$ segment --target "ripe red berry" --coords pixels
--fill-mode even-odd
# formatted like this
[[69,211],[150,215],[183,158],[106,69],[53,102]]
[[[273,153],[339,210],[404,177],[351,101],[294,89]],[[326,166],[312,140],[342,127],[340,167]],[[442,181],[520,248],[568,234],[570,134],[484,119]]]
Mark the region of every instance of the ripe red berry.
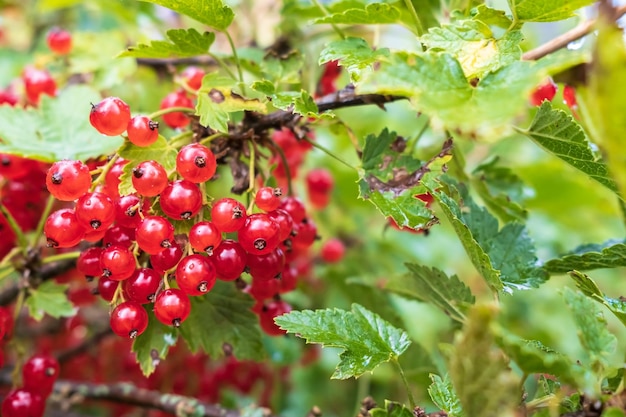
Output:
[[81,226],[87,230],[105,230],[112,225],[115,219],[115,207],[113,202],[106,194],[97,192],[87,193],[80,197],[77,202],[75,208],[76,217]]
[[12,311],[7,307],[0,307],[0,344],[5,337],[5,336],[10,337],[13,330],[14,323],[13,322],[13,318]]
[[134,339],[135,338],[146,330],[148,323],[148,315],[142,305],[134,301],[126,301],[115,307],[110,316],[110,325],[113,332],[122,337]]
[[340,261],[343,257],[345,253],[345,246],[342,241],[336,238],[332,238],[325,242],[321,250],[321,256],[324,261],[330,263],[335,263]]
[[43,94],[54,96],[57,88],[56,83],[47,71],[36,69],[28,66],[24,71],[22,77],[24,84],[24,88],[29,102],[35,105],[39,103],[40,96]]
[[129,228],[136,228],[141,222],[141,217],[139,213],[140,211],[145,214],[150,210],[150,204],[148,199],[144,199],[142,205],[142,200],[136,195],[130,194],[132,195],[122,196],[115,200],[115,220],[117,225]]
[[117,97],[107,97],[97,104],[93,105],[90,114],[89,119],[92,126],[99,132],[104,135],[111,136],[116,136],[122,134],[126,129],[131,118],[129,106],[124,101]]
[[86,232],[77,220],[73,209],[60,209],[50,214],[46,220],[44,227],[44,233],[47,239],[47,247],[61,248],[72,247],[79,244]]
[[0,175],[7,179],[14,180],[24,177],[28,174],[32,174],[37,168],[37,163],[33,160],[30,159],[8,154],[0,154]]
[[124,281],[124,289],[129,299],[140,304],[144,304],[154,302],[157,292],[162,281],[161,276],[154,269],[148,268],[138,268],[129,279]]
[[190,296],[196,296],[205,294],[212,289],[216,281],[216,272],[211,260],[201,255],[194,254],[184,257],[178,264],[175,275],[177,283],[180,289]]
[[17,389],[8,393],[2,402],[1,413],[2,417],[42,417],[45,409],[45,404],[42,398],[39,394],[33,393],[25,389]]
[[52,356],[42,354],[38,354],[29,358],[24,365],[22,369],[23,383],[23,388],[31,392],[39,394],[43,397],[47,397],[51,393],[54,383],[58,377],[60,369],[58,361]]
[[154,305],[154,312],[156,317],[161,323],[178,327],[186,320],[190,313],[191,309],[191,304],[189,298],[182,290],[178,289],[170,288],[159,293],[156,298]]
[[53,28],[48,32],[46,40],[48,46],[51,51],[55,53],[60,55],[64,55],[69,54],[72,48],[72,37],[69,32],[59,28]]
[[554,97],[557,91],[558,87],[550,77],[545,82],[536,87],[531,96],[530,101],[531,105],[536,106],[540,106],[544,100],[551,101]]
[[167,187],[168,183],[167,173],[161,164],[153,160],[150,160],[139,163],[132,171],[132,177],[131,179],[133,186],[139,195],[150,197],[157,196]]
[[306,210],[304,205],[300,199],[296,197],[289,196],[284,198],[281,202],[279,208],[285,210],[291,217],[294,223],[295,224],[300,223],[306,216]]
[[105,177],[104,186],[102,191],[109,195],[113,199],[120,197],[119,190],[120,178],[123,172],[123,168],[129,161],[125,160],[121,158],[118,158],[110,170],[106,173]]
[[563,100],[566,105],[572,110],[576,110],[578,106],[577,107],[577,102],[575,93],[575,89],[573,86],[569,85],[565,85],[563,91]]
[[98,281],[97,291],[104,301],[110,302],[112,301],[119,284],[119,281],[112,280],[105,276],[101,276]]
[[159,125],[158,122],[153,121],[146,116],[136,116],[129,120],[126,130],[128,138],[130,142],[137,146],[144,147],[148,146],[157,141],[159,133],[158,130]]
[[244,292],[248,292],[255,300],[261,301],[272,298],[277,295],[280,291],[280,284],[281,280],[273,278],[269,280],[259,280],[253,278],[251,285],[244,290]]
[[77,260],[76,267],[79,273],[83,274],[87,279],[92,279],[101,275],[103,271],[100,266],[100,256],[103,249],[100,247],[90,247],[81,253]]
[[260,328],[269,335],[276,336],[287,333],[285,331],[280,329],[274,322],[274,318],[289,312],[291,311],[291,306],[284,301],[280,300],[276,301],[271,301],[264,306],[259,314]]
[[[165,109],[173,107],[179,107],[194,108],[192,100],[186,95],[185,91],[176,91],[165,96],[160,105],[160,109]],[[190,120],[185,113],[179,112],[171,112],[173,113],[168,113],[162,116],[165,124],[174,129],[184,127],[189,124]]]
[[310,219],[304,219],[301,223],[294,225],[294,230],[295,236],[292,237],[291,242],[295,249],[296,248],[305,249],[309,247],[314,243],[317,238],[317,228],[314,222]]
[[146,216],[136,230],[135,236],[137,243],[142,250],[151,255],[157,254],[171,246],[171,242],[174,238],[174,227],[166,218],[159,216]]
[[159,272],[162,273],[175,267],[182,257],[183,252],[180,246],[175,242],[170,242],[170,247],[163,250],[157,254],[150,255],[150,262],[153,268]]
[[298,269],[294,266],[290,264],[286,264],[281,273],[280,284],[280,293],[284,293],[292,291],[297,288],[298,276]]
[[264,211],[268,212],[276,209],[280,206],[282,193],[281,188],[263,187],[257,191],[255,198],[255,203],[258,208]]
[[235,232],[243,226],[247,217],[246,209],[243,204],[236,200],[231,198],[222,198],[213,204],[211,212],[211,220],[219,230],[225,233]]
[[279,238],[281,242],[285,240],[291,236],[293,231],[293,221],[289,213],[282,209],[277,209],[267,213],[270,218],[271,218],[278,224],[280,229]]
[[194,250],[198,252],[205,252],[210,256],[213,252],[215,248],[217,248],[222,240],[222,235],[218,228],[210,221],[202,221],[204,222],[199,222],[193,225],[189,232],[189,242]]
[[221,242],[213,251],[212,255],[210,257],[216,270],[218,279],[226,281],[231,281],[237,279],[243,272],[246,266],[247,258],[247,253],[239,243],[233,240],[227,239]]
[[196,183],[201,183],[207,181],[212,178],[216,171],[216,159],[212,151],[207,147],[199,143],[195,143],[182,147],[177,155],[176,164],[176,170],[184,179]]
[[182,77],[186,82],[191,89],[196,90],[200,89],[202,84],[202,80],[205,74],[205,71],[197,67],[193,66],[188,66],[190,67],[185,68],[181,74]]
[[100,265],[103,271],[103,275],[114,281],[121,281],[129,278],[134,273],[136,266],[136,261],[134,255],[128,248],[118,245],[111,245],[103,250],[100,257]]
[[276,249],[280,242],[279,238],[280,226],[266,214],[262,213],[256,213],[251,215],[247,218],[245,223],[238,232],[238,240],[242,247],[249,253],[256,255],[260,255],[269,253]]
[[135,229],[128,228],[116,225],[106,230],[104,235],[102,239],[102,243],[105,248],[112,245],[119,245],[125,247],[130,248],[135,240]]
[[177,180],[172,182],[161,192],[160,199],[160,206],[164,213],[174,220],[185,220],[189,219],[197,214],[202,206],[202,194],[198,185],[186,180]]
[[54,163],[47,172],[46,179],[46,185],[49,192],[56,198],[62,201],[72,201],[78,198],[87,192],[92,182],[89,167],[80,161],[72,160],[62,160]]
[[285,256],[283,252],[280,248],[273,249],[273,251],[263,255],[256,255],[248,254],[247,259],[247,267],[248,265],[250,275],[255,279],[259,281],[268,281],[278,277],[284,268],[285,262]]

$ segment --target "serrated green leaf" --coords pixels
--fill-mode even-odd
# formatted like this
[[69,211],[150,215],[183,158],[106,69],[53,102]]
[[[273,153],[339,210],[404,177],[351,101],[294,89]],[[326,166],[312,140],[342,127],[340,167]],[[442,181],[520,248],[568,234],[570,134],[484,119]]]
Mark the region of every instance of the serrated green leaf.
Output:
[[140,147],[135,145],[128,141],[123,144],[118,151],[119,156],[125,159],[129,162],[124,165],[118,189],[120,195],[127,195],[135,192],[132,182],[132,170],[143,161],[153,160],[161,164],[169,175],[176,169],[176,158],[177,152],[176,148],[172,147],[163,136],[159,135],[158,139],[152,145],[145,147]]
[[604,294],[593,280],[589,276],[578,271],[571,271],[569,274],[574,280],[578,289],[582,291],[586,296],[604,305],[626,326],[626,300],[619,298],[617,299],[608,297]]
[[568,383],[575,384],[579,375],[574,374],[574,362],[564,355],[544,345],[540,341],[534,340],[526,340],[518,337],[498,326],[496,333],[496,341],[501,348],[520,368],[526,374],[545,373],[556,376],[561,380]]
[[137,361],[144,375],[148,376],[153,373],[161,359],[165,359],[170,348],[176,344],[178,337],[178,331],[174,327],[165,325],[156,319],[151,307],[145,307],[149,318],[148,328],[133,341],[132,350],[135,353]]
[[295,91],[277,92],[273,83],[268,80],[263,80],[261,81],[257,81],[250,86],[255,90],[267,96],[268,98],[275,107],[282,110],[289,111],[308,117],[317,117],[319,110],[314,100],[304,89],[299,92]]
[[26,109],[0,105],[0,152],[19,155],[48,162],[52,162],[63,159],[78,159],[83,160],[108,154],[114,151],[122,142],[121,138],[104,136],[98,133],[89,123],[89,114],[91,107],[91,103],[98,103],[101,99],[99,93],[87,86],[69,86],[56,97],[42,96],[39,109]]
[[370,417],[414,417],[414,414],[404,405],[400,403],[385,400],[384,408],[374,408],[369,411]]
[[173,29],[166,32],[168,40],[164,41],[158,40],[152,40],[149,44],[141,43],[135,46],[128,47],[126,51],[121,52],[117,57],[154,58],[187,57],[206,54],[215,40],[215,34],[210,32],[199,33],[195,28],[189,29]]
[[547,22],[563,20],[574,16],[574,12],[581,8],[595,3],[595,0],[552,0],[548,1],[540,0],[508,0],[509,4],[514,16],[518,21],[539,22]]
[[518,61],[521,56],[520,43],[522,39],[521,31],[516,30],[508,31],[501,39],[496,39],[490,29],[486,24],[476,20],[462,20],[452,24],[431,28],[428,33],[420,38],[422,43],[434,51],[449,53],[456,58],[461,65],[465,76],[469,79],[475,78],[482,79],[487,73],[494,72],[503,67]]
[[399,9],[393,5],[388,3],[372,3],[366,5],[362,8],[350,8],[341,12],[337,12],[315,19],[313,23],[320,24],[348,24],[352,25],[363,24],[391,24],[400,22],[401,13]]
[[622,241],[610,240],[602,244],[584,245],[567,254],[555,259],[550,260],[544,263],[543,268],[551,274],[567,273],[573,270],[586,271],[605,268],[613,268],[626,266],[626,244]]
[[517,130],[534,140],[537,144],[575,168],[583,172],[596,181],[613,191],[617,190],[615,182],[610,176],[606,165],[592,149],[581,126],[575,121],[571,115],[560,109],[553,109],[550,101],[544,101],[536,115],[530,127],[526,130],[519,129]]
[[409,274],[393,277],[388,280],[385,285],[385,289],[414,300],[429,302],[437,306],[453,319],[460,322],[464,321],[467,307],[475,302],[475,298],[468,287],[455,275],[449,277],[442,271],[422,265],[407,263]]
[[431,399],[436,406],[447,413],[448,417],[462,417],[464,416],[461,404],[459,399],[455,392],[448,375],[443,378],[435,374],[431,374],[430,376],[432,383],[428,388],[428,392]]
[[180,0],[139,0],[160,5],[176,12],[190,17],[195,20],[219,31],[224,31],[232,22],[234,18],[234,14],[231,8],[224,4],[223,0],[198,0],[194,1]]
[[491,331],[491,326],[497,313],[494,306],[479,305],[472,308],[468,315],[468,319],[462,333],[456,335],[454,345],[449,354],[449,373],[452,384],[461,404],[464,414],[468,416],[499,417],[512,417],[519,404],[521,395],[518,377],[513,374],[502,351],[496,348],[494,337]]
[[345,66],[350,75],[351,81],[355,82],[360,80],[361,72],[380,60],[380,58],[389,56],[389,49],[385,48],[373,50],[363,38],[348,37],[348,38],[331,42],[320,52],[319,64],[323,64],[334,60],[338,60],[341,66]]
[[617,340],[615,336],[609,332],[606,319],[596,303],[586,297],[583,293],[574,291],[566,287],[563,292],[564,297],[567,304],[573,314],[573,317],[578,328],[578,334],[580,341],[591,361],[591,367],[600,377],[601,371],[608,366],[608,361],[609,357],[615,350],[617,346]]
[[257,317],[250,309],[254,303],[250,296],[237,290],[232,282],[218,281],[208,294],[198,297],[191,297],[192,306],[190,315],[180,328],[180,334],[185,340],[190,349],[195,352],[201,349],[213,358],[224,357],[223,345],[227,343],[232,347],[234,356],[238,359],[262,360],[265,356]]
[[307,343],[318,343],[328,347],[337,347],[343,349],[340,355],[340,361],[331,378],[338,379],[346,379],[352,377],[357,377],[368,371],[372,371],[383,362],[394,360],[406,350],[411,343],[406,332],[392,326],[377,315],[357,304],[353,304],[351,311],[335,309],[295,311],[278,317],[274,320],[280,327],[290,333],[295,333],[300,337],[306,339]]
[[499,10],[491,8],[484,4],[482,4],[473,9],[472,18],[475,20],[481,21],[482,23],[499,27],[505,29],[511,28],[513,22],[506,14],[504,11]]
[[28,307],[30,316],[38,321],[40,320],[47,314],[55,318],[66,317],[71,317],[75,315],[77,311],[69,300],[66,293],[69,285],[59,284],[53,281],[45,281],[36,288],[32,288],[27,291],[29,295],[25,301],[25,305]]

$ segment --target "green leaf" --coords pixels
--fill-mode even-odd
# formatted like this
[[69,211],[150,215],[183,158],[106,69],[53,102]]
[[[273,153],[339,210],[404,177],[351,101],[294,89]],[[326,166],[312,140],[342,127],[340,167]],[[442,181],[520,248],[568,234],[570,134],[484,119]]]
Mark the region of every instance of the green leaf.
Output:
[[409,274],[390,278],[385,285],[385,289],[411,299],[420,301],[429,302],[437,306],[453,319],[460,322],[464,321],[467,307],[475,302],[475,298],[468,287],[455,275],[449,277],[443,272],[438,269],[416,264],[407,263],[406,265],[409,270]]
[[468,319],[462,333],[456,335],[454,345],[449,354],[449,373],[452,384],[461,404],[464,414],[468,416],[497,417],[512,417],[519,404],[521,393],[519,387],[519,380],[510,369],[503,352],[494,347],[495,341],[491,329],[491,325],[495,319],[496,313],[495,306],[473,306],[468,315]]
[[564,297],[567,304],[573,314],[573,317],[578,328],[578,335],[582,345],[590,359],[592,369],[596,370],[606,368],[609,363],[609,357],[615,350],[617,346],[617,339],[608,329],[607,322],[598,305],[588,298],[581,292],[576,292],[566,287],[563,292]]
[[552,0],[548,1],[540,0],[508,0],[511,9],[516,20],[534,22],[549,22],[567,19],[574,16],[574,12],[581,8],[595,3],[595,0]]
[[442,410],[446,412],[449,417],[462,417],[464,416],[462,407],[459,399],[455,392],[448,375],[446,375],[443,379],[439,376],[435,374],[431,374],[430,376],[432,383],[428,388],[429,395],[435,405]]
[[183,57],[188,57],[206,54],[215,40],[215,34],[210,32],[199,33],[196,29],[174,29],[166,32],[168,40],[164,41],[158,40],[153,40],[148,44],[144,43],[140,43],[136,46],[129,46],[126,51],[121,52],[117,57],[156,58]]
[[306,339],[307,343],[318,343],[328,347],[337,347],[343,349],[340,355],[340,362],[331,378],[338,379],[346,379],[352,377],[357,377],[368,371],[372,371],[383,362],[394,360],[406,350],[411,343],[406,332],[392,326],[377,315],[354,303],[351,311],[335,309],[295,311],[276,318],[275,322],[283,329],[290,333],[295,333],[300,337]]
[[526,130],[518,129],[518,131],[529,137],[542,147],[575,168],[583,172],[596,181],[613,191],[617,190],[616,184],[610,176],[606,165],[592,149],[581,126],[575,121],[571,115],[560,109],[553,109],[550,101],[544,101],[536,115],[530,127]]
[[526,374],[544,373],[553,375],[566,382],[576,385],[576,382],[580,375],[574,374],[574,362],[564,355],[544,345],[540,341],[522,339],[516,336],[502,328],[498,327],[496,332],[497,336],[496,340],[498,344],[502,349],[520,368]]
[[176,12],[190,17],[195,20],[219,31],[224,31],[232,22],[234,18],[234,14],[231,8],[224,4],[223,0],[196,0],[192,1],[184,0],[140,0],[160,5]]
[[363,8],[350,8],[341,12],[337,12],[326,16],[315,19],[313,23],[320,24],[347,24],[351,25],[364,24],[391,24],[400,22],[401,14],[400,10],[395,6],[390,3],[369,3]]
[[319,110],[313,98],[304,90],[298,91],[277,92],[273,83],[267,80],[262,81],[257,81],[251,85],[253,89],[267,96],[268,98],[275,107],[282,110],[289,111],[308,117],[317,117]]
[[499,10],[491,8],[484,4],[482,4],[477,7],[473,9],[472,18],[490,26],[496,26],[505,29],[511,28],[513,22],[506,14],[504,11]]
[[462,20],[452,24],[431,28],[428,33],[420,38],[422,42],[433,51],[444,52],[448,53],[455,57],[461,65],[464,73],[468,79],[477,78],[482,79],[488,73],[494,72],[501,68],[518,61],[521,56],[520,43],[522,39],[522,31],[515,30],[509,31],[500,39],[495,38],[488,25],[476,20]]
[[605,268],[613,268],[626,266],[626,244],[622,241],[611,240],[599,245],[584,245],[576,249],[572,252],[555,259],[547,261],[542,267],[551,274],[567,273],[573,270],[586,271]]
[[385,48],[373,50],[363,38],[349,37],[348,38],[331,42],[320,52],[319,64],[323,64],[330,61],[339,60],[340,65],[346,67],[349,73],[352,82],[356,82],[360,79],[362,71],[372,67],[373,64],[379,61],[381,57],[385,57],[389,56],[389,49]]
[[237,87],[237,81],[230,78],[221,76],[216,73],[209,73],[203,78],[202,85],[199,91],[196,113],[200,118],[200,123],[204,126],[210,127],[221,132],[228,133],[228,122],[231,118],[230,113],[246,110],[250,110],[260,112],[266,112],[266,105],[261,101],[262,96],[258,95],[252,98],[245,97],[242,91]]
[[63,159],[78,159],[83,160],[111,153],[122,143],[121,138],[104,136],[98,133],[89,123],[90,103],[98,103],[101,99],[99,93],[89,87],[82,86],[70,86],[60,92],[57,97],[42,96],[39,109],[4,106],[0,106],[0,152],[19,155],[48,162],[52,162]]
[[585,121],[593,141],[599,145],[606,159],[610,173],[615,180],[620,196],[626,196],[626,155],[623,148],[623,135],[626,130],[626,121],[621,111],[626,105],[626,98],[618,86],[626,85],[626,47],[623,41],[623,32],[614,22],[612,17],[601,15],[598,22],[598,36],[594,43],[595,47],[593,64],[590,70],[588,88],[581,91],[581,111],[585,117]]
[[589,276],[578,271],[571,271],[569,274],[574,280],[579,290],[588,297],[604,305],[626,326],[626,300],[619,298],[617,299],[608,297],[604,294],[593,280]]
[[59,284],[53,281],[45,281],[36,288],[32,288],[28,290],[28,296],[25,301],[26,306],[28,307],[30,316],[38,321],[40,320],[47,314],[55,318],[66,317],[71,317],[75,315],[77,311],[67,297],[66,292],[69,285]]
[[228,344],[232,347],[234,356],[238,359],[263,360],[264,352],[257,317],[250,309],[254,303],[249,296],[236,289],[233,283],[218,281],[208,294],[198,297],[191,297],[192,306],[190,315],[180,328],[180,334],[185,340],[190,349],[195,352],[201,349],[213,358],[218,358],[224,356],[223,345]]
[[127,195],[135,192],[132,182],[132,170],[143,161],[153,160],[161,164],[169,175],[175,170],[177,150],[169,144],[163,136],[159,135],[157,141],[146,147],[140,147],[133,144],[127,140],[118,151],[119,156],[130,162],[124,165],[118,189],[121,195]]
[[362,157],[362,166],[359,172],[359,197],[374,204],[385,217],[391,217],[399,227],[408,227],[414,229],[427,229],[438,221],[424,203],[415,196],[426,193],[426,189],[422,183],[430,176],[440,173],[444,164],[450,159],[451,141],[444,142],[442,151],[425,163],[404,152],[407,141],[385,128],[379,136],[369,135],[365,140]]
[[178,337],[178,331],[174,327],[165,325],[156,319],[151,307],[145,307],[148,314],[149,320],[147,329],[134,340],[131,351],[135,352],[137,361],[144,375],[148,376],[153,373],[161,359],[165,359],[170,348],[176,344]]
[[602,413],[601,417],[625,417],[626,415],[624,412],[624,410],[618,407],[609,407],[605,409],[604,409]]
[[374,408],[369,411],[370,417],[414,417],[414,414],[404,405],[400,403],[385,400],[384,408]]

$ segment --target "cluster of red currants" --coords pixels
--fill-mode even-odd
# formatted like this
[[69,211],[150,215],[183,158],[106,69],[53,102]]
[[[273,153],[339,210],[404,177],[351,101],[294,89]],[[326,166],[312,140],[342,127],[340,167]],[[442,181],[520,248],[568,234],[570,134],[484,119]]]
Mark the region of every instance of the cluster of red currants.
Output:
[[59,363],[54,357],[47,355],[40,354],[32,356],[28,359],[22,368],[22,386],[11,391],[3,399],[1,408],[3,417],[42,417],[45,410],[45,402],[47,397],[51,394],[54,383],[58,377],[59,373]]

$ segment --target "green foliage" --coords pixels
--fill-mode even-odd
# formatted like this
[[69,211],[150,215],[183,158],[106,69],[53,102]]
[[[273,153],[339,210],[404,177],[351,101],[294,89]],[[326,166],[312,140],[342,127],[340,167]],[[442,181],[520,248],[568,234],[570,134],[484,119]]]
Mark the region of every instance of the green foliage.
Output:
[[299,92],[278,92],[273,83],[267,80],[255,82],[252,86],[253,89],[267,96],[272,105],[279,109],[287,111],[291,110],[294,113],[300,114],[307,117],[316,117],[319,111],[317,105],[311,96],[304,89]]
[[62,284],[58,284],[53,281],[47,281],[35,288],[28,289],[28,297],[25,301],[25,304],[28,308],[30,316],[39,322],[46,314],[55,318],[66,317],[71,317],[75,315],[77,311],[67,297],[65,293],[68,289],[68,285]]
[[385,400],[384,408],[375,408],[370,410],[371,417],[412,417],[413,413],[404,405],[400,403]]
[[144,375],[148,376],[154,372],[161,359],[165,359],[170,348],[175,345],[178,339],[178,330],[171,326],[167,326],[158,321],[154,315],[151,307],[145,307],[149,317],[149,323],[145,332],[137,336],[133,343],[132,351],[135,352],[137,361]]
[[335,60],[339,60],[340,65],[344,66],[348,71],[353,82],[357,82],[360,79],[362,71],[372,67],[372,65],[384,57],[388,57],[390,52],[388,48],[372,49],[363,38],[349,37],[348,38],[331,42],[321,51],[319,61],[320,64]]
[[549,1],[537,0],[507,0],[515,18],[519,21],[546,22],[563,20],[574,16],[573,12],[581,8],[595,3],[595,0],[553,0]]
[[174,29],[166,32],[168,40],[164,41],[153,40],[148,44],[144,43],[140,43],[136,46],[128,47],[126,51],[121,52],[117,57],[156,58],[183,57],[187,57],[206,54],[215,40],[215,34],[210,32],[205,32],[201,34],[195,29]]
[[385,289],[411,299],[429,302],[435,305],[446,313],[452,319],[460,322],[464,321],[468,306],[475,302],[475,298],[468,287],[455,275],[449,277],[443,272],[437,269],[415,264],[405,264],[409,270],[408,274],[401,276],[393,277],[385,284]]
[[569,274],[574,280],[579,290],[584,294],[594,300],[604,305],[626,326],[626,301],[621,297],[617,299],[608,297],[604,294],[593,280],[587,275],[577,271],[571,271]]
[[218,281],[213,288],[207,295],[200,297],[191,297],[192,306],[190,315],[180,328],[180,334],[192,351],[196,352],[201,349],[213,358],[219,358],[224,356],[224,344],[231,345],[233,354],[239,359],[261,360],[265,357],[257,318],[250,309],[254,303],[249,296],[238,291],[232,283],[228,282]]
[[84,160],[102,155],[107,155],[116,149],[122,142],[119,138],[102,136],[89,124],[89,111],[92,103],[97,103],[101,99],[99,93],[87,86],[70,86],[62,91],[56,98],[42,96],[39,109],[23,109],[16,107],[0,106],[0,152],[20,155],[48,162],[52,162],[63,159],[79,159]]
[[558,258],[547,261],[542,267],[551,274],[566,273],[574,270],[585,271],[604,268],[613,268],[626,266],[626,244],[620,241],[611,240],[600,244],[590,244],[581,246],[573,251]]
[[443,378],[434,374],[429,375],[433,383],[428,388],[428,393],[434,404],[442,410],[446,412],[449,417],[463,417],[464,415],[462,407],[459,399],[455,392],[448,375]]
[[220,31],[224,31],[229,27],[233,20],[235,15],[231,8],[219,0],[186,1],[184,0],[140,0],[160,5],[190,17],[201,23]]
[[335,309],[295,311],[276,318],[275,321],[278,326],[290,333],[294,333],[303,338],[309,343],[318,343],[328,347],[337,347],[343,350],[340,356],[340,361],[332,377],[338,379],[346,379],[352,377],[358,377],[368,371],[372,371],[383,362],[394,360],[406,350],[411,342],[405,332],[392,326],[377,315],[357,304],[353,304],[351,311]]

